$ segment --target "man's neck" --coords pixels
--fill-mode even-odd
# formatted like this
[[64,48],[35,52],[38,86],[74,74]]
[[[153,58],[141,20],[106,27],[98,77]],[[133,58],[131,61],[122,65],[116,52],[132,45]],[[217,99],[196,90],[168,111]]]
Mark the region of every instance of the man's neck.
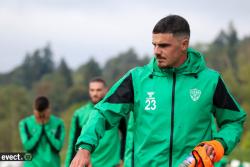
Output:
[[178,62],[174,67],[175,68],[177,68],[183,64],[184,64],[185,60],[186,62],[187,57],[187,53],[185,54],[183,54],[180,58]]

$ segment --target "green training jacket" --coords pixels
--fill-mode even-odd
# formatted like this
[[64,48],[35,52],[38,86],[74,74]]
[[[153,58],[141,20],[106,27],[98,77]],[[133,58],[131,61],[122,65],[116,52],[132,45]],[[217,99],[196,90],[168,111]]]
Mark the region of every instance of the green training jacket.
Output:
[[[207,67],[203,57],[199,52],[189,47],[187,60],[178,68],[170,68],[160,69],[157,65],[156,59],[154,57],[149,64],[143,67],[138,67],[131,70],[113,86],[102,101],[95,106],[95,111],[90,117],[92,118],[86,126],[82,134],[78,139],[77,146],[93,151],[98,143],[98,139],[102,137],[105,129],[116,125],[121,117],[126,116],[131,110],[134,112],[133,151],[131,166],[142,167],[177,167],[189,154],[194,147],[201,142],[209,140],[216,139],[220,141],[224,147],[226,154],[230,153],[235,146],[239,142],[243,129],[243,124],[246,114],[228,91],[219,73]],[[212,124],[211,113],[216,118],[220,131],[213,136],[212,133]]]
[[[92,166],[95,167],[112,167],[118,165],[120,160],[120,141],[118,127],[115,127],[111,129],[107,131],[106,131],[104,136],[101,140],[98,146],[94,152],[92,153],[91,158]],[[73,159],[76,153],[75,148],[75,146],[77,139],[80,135],[82,128],[84,129],[84,126],[87,122],[90,114],[94,108],[94,104],[90,102],[83,106],[77,110],[75,112],[72,118],[70,133],[69,140],[68,150],[66,158],[65,167],[69,167],[70,163]]]
[[42,125],[37,123],[34,115],[32,115],[20,121],[19,126],[20,134],[23,147],[25,151],[31,153],[33,157],[31,161],[25,161],[24,163],[24,167],[60,167],[60,158],[59,153],[63,146],[64,139],[65,135],[65,131],[64,124],[62,120],[52,115],[51,115],[49,120],[46,124]]

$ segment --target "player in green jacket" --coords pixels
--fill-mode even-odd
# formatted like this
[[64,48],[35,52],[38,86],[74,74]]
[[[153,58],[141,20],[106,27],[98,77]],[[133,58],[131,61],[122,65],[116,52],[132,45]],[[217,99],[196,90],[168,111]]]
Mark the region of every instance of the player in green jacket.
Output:
[[[91,100],[92,101],[87,103],[87,104],[76,110],[72,118],[69,141],[68,150],[65,165],[65,167],[69,167],[70,163],[75,155],[76,151],[75,150],[75,145],[78,137],[80,136],[81,130],[87,122],[91,112],[94,110],[94,105],[102,99],[106,93],[107,90],[105,81],[103,79],[99,78],[93,78],[89,83],[89,95]],[[91,160],[93,167],[112,167],[118,165],[120,161],[120,139],[119,134],[118,127],[115,127],[111,129],[106,131],[104,137],[101,139],[99,144],[95,151],[94,151],[92,155]]]
[[32,154],[32,161],[24,161],[24,167],[60,167],[60,158],[59,153],[63,146],[65,134],[64,124],[62,120],[50,114],[50,106],[49,101],[45,96],[40,96],[35,99],[34,105],[34,115],[27,117],[20,121],[19,126],[21,139],[24,150]]
[[[152,41],[155,56],[147,66],[133,68],[113,86],[101,102],[95,105],[95,110],[90,116],[90,120],[83,130],[77,142],[77,147],[81,147],[71,164],[71,167],[87,166],[91,166],[90,157],[90,153],[94,151],[105,130],[117,125],[121,117],[127,116],[131,110],[134,116],[133,143],[133,152],[131,166],[142,167],[178,167],[189,155],[199,143],[206,141],[216,142],[220,149],[207,142],[198,148],[206,149],[203,155],[209,157],[212,164],[216,157],[222,153],[229,154],[240,140],[246,115],[245,113],[229,92],[224,83],[219,73],[207,67],[202,54],[194,49],[188,48],[189,44],[190,33],[189,24],[183,17],[176,15],[170,15],[160,20],[155,26],[153,30]],[[219,127],[218,133],[213,136],[212,131],[212,113],[214,115]]]

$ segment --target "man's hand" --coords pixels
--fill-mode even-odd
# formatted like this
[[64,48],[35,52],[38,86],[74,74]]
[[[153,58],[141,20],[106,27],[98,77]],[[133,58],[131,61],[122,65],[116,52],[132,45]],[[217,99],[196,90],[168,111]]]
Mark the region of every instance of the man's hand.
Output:
[[37,123],[41,124],[45,124],[49,121],[51,112],[50,109],[51,108],[48,108],[42,111],[40,111],[34,110],[33,112]]
[[43,120],[43,124],[45,124],[49,121],[51,113],[50,111],[45,111],[47,112],[44,112]]
[[120,160],[120,163],[115,167],[124,167],[124,163],[123,160]]
[[212,161],[213,163],[214,161],[215,153],[214,148],[210,145],[206,144],[205,143],[203,147],[206,149],[206,152],[209,157]]
[[36,112],[34,113],[36,121],[38,124],[43,124],[44,120],[44,114],[42,113]]
[[70,165],[70,167],[92,167],[92,165],[90,161],[90,152],[87,150],[83,149],[79,149],[77,153],[72,161]]

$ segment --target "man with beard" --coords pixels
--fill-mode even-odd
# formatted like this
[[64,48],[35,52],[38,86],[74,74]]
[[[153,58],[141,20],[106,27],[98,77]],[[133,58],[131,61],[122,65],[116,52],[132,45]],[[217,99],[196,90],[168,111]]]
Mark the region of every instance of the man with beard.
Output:
[[[90,114],[93,110],[94,109],[94,105],[100,101],[105,95],[107,91],[106,84],[104,80],[100,78],[93,78],[89,83],[89,92],[90,102],[75,111],[75,112],[72,119],[70,131],[69,142],[68,150],[65,165],[65,167],[69,167],[70,163],[75,155],[76,154],[75,147],[76,142],[78,137],[80,136],[82,128],[84,129],[85,125],[89,119]],[[120,141],[118,127],[115,127],[111,129],[106,131],[105,130],[105,135],[103,137],[100,141],[98,146],[94,152],[93,153],[91,159],[91,161],[94,167],[102,167],[106,166],[111,167],[119,165],[120,157]]]
[[[230,93],[225,84],[220,73],[207,67],[204,58],[203,54],[193,48],[189,48],[190,30],[188,22],[183,17],[176,15],[170,15],[159,20],[153,29],[152,34],[152,42],[154,50],[154,56],[148,64],[142,67],[137,67],[129,71],[118,81],[114,85],[107,94],[102,101],[95,106],[95,110],[91,114],[91,119],[85,127],[77,142],[77,148],[81,148],[77,153],[70,167],[91,167],[90,155],[95,149],[105,130],[117,125],[120,119],[130,113],[134,116],[132,147],[132,158],[130,166],[143,167],[177,167],[185,161],[183,165],[204,166],[211,166],[225,155],[229,154],[240,140],[243,130],[243,124],[246,118],[246,114]],[[212,127],[214,123],[212,122],[211,115],[215,116],[219,129],[218,133],[212,135]]]

